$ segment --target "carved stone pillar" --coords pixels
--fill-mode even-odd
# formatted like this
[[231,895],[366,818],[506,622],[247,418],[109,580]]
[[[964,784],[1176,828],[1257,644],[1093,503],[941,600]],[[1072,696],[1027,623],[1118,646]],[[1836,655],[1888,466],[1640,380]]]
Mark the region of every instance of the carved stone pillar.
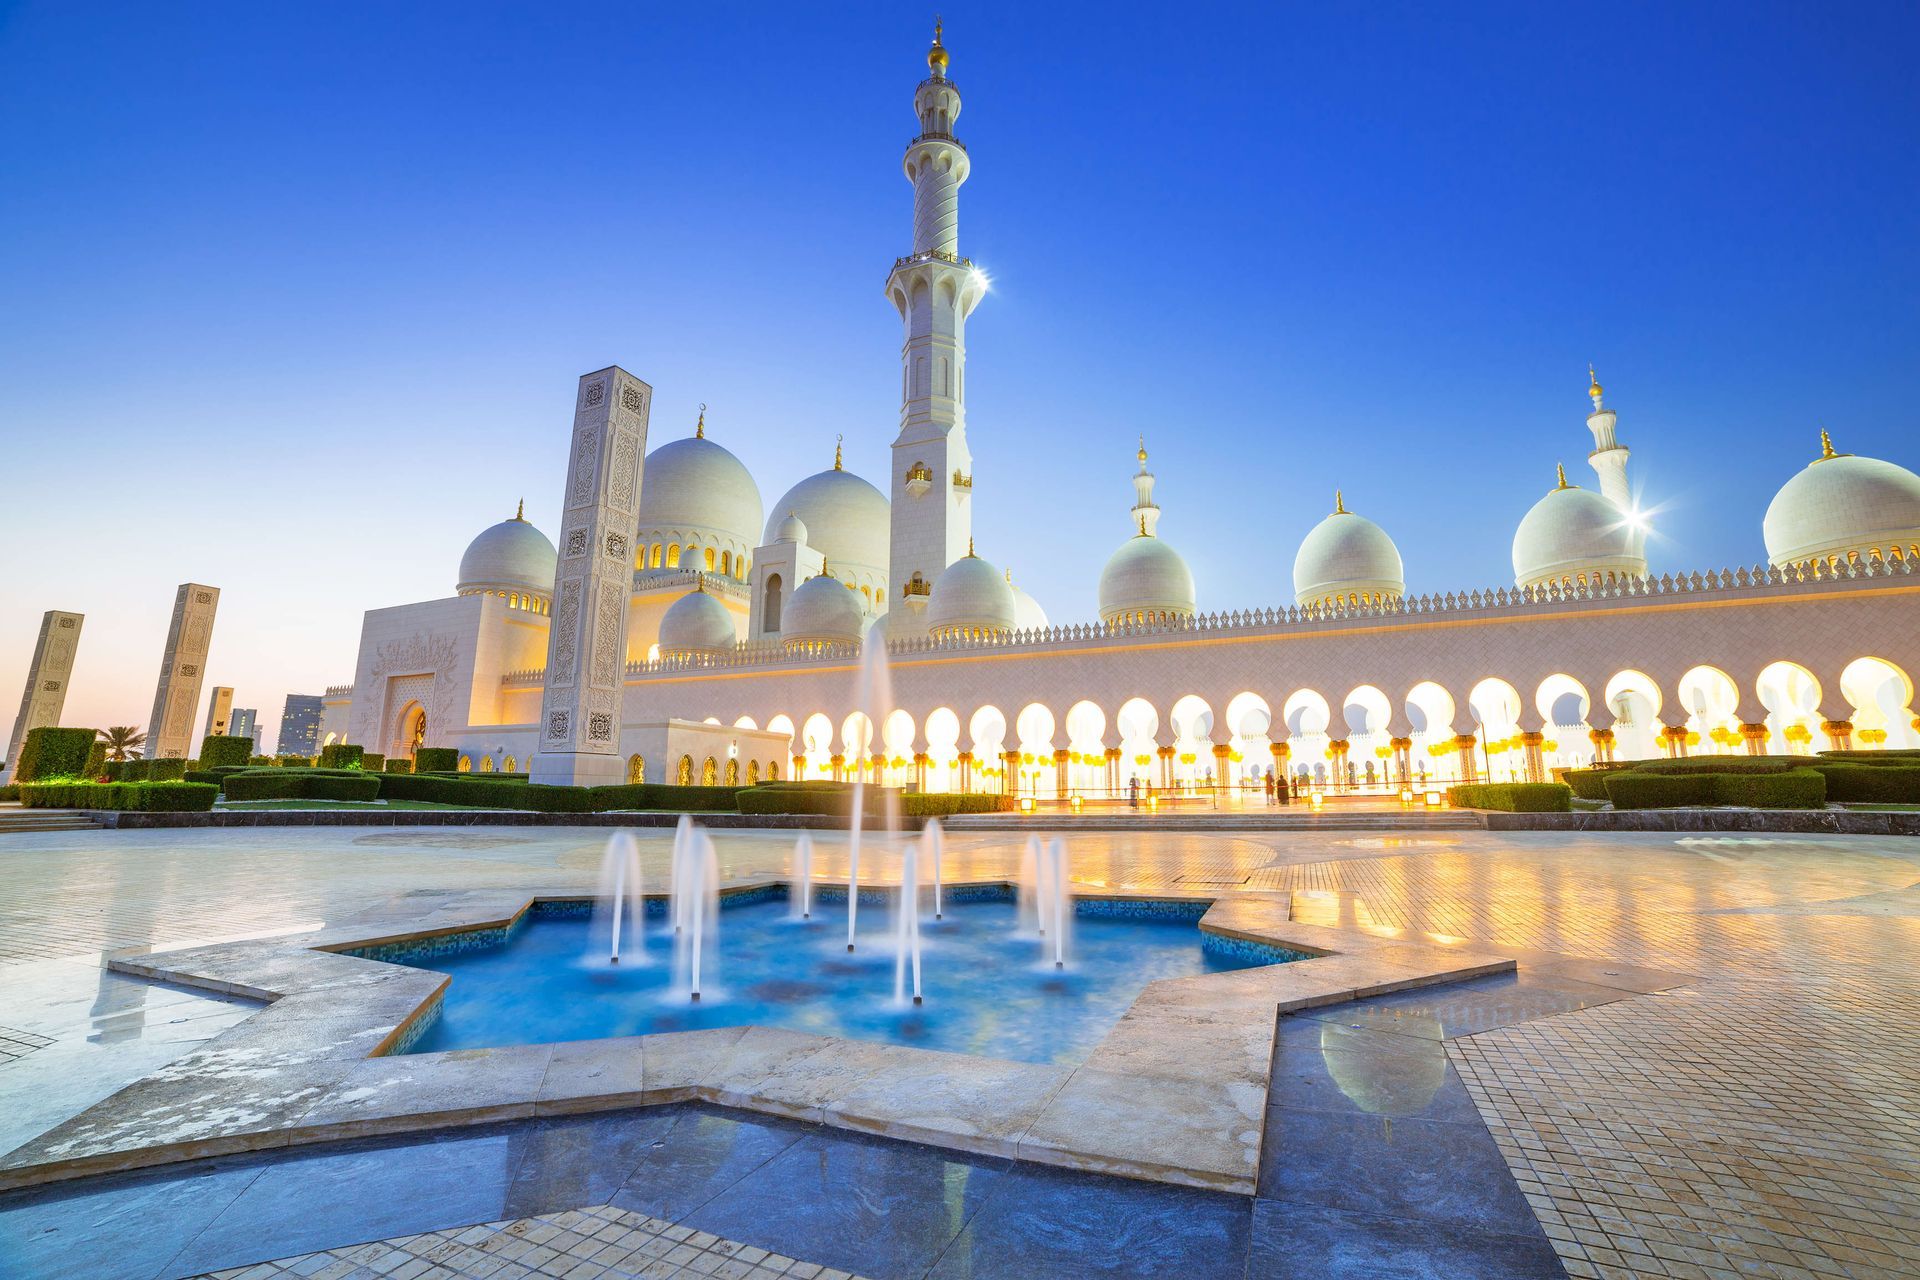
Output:
[[1288,765],[1290,754],[1290,745],[1285,742],[1272,742],[1269,747],[1273,763],[1276,802],[1282,804],[1290,804],[1291,792]]
[[960,791],[964,793],[972,792],[973,788],[972,768],[974,759],[973,754],[969,751],[959,751],[958,756],[958,762],[960,777]]
[[1740,727],[1740,732],[1744,742],[1747,754],[1751,756],[1764,756],[1767,751],[1767,745],[1771,735],[1766,723],[1743,722]]
[[1854,727],[1849,719],[1830,719],[1822,721],[1821,730],[1828,738],[1831,750],[1841,751],[1851,749],[1851,735]]
[[1474,753],[1478,741],[1473,733],[1457,734],[1453,740],[1456,749],[1455,753],[1459,760],[1460,783],[1471,784],[1477,781],[1477,764]]
[[1609,728],[1597,728],[1589,731],[1589,738],[1594,747],[1594,763],[1607,763],[1613,760],[1614,731]]
[[624,775],[618,751],[624,689],[628,603],[631,593],[638,503],[647,440],[651,387],[615,365],[579,378],[562,514],[537,751],[530,770],[533,784],[602,785],[620,783]]
[[845,758],[843,754],[836,753],[830,756],[830,776],[832,781],[837,783],[845,781]]
[[1214,788],[1217,801],[1224,801],[1229,793],[1229,777],[1231,766],[1231,745],[1216,743],[1212,749],[1214,760]]
[[1684,723],[1682,725],[1663,727],[1662,734],[1668,759],[1685,759],[1689,754],[1687,741],[1688,731]]
[[924,793],[926,789],[929,758],[926,752],[916,752],[913,758],[915,785],[916,790]]
[[1069,790],[1069,772],[1071,752],[1065,749],[1055,750],[1054,757],[1056,780],[1056,798],[1063,800],[1067,798]]
[[1545,770],[1543,754],[1544,733],[1535,731],[1523,731],[1520,736],[1523,747],[1524,767],[1524,775],[1526,781],[1535,783],[1545,781]]
[[1157,751],[1161,769],[1161,778],[1160,785],[1162,789],[1171,789],[1173,785],[1173,767],[1175,752],[1175,748],[1171,746],[1160,746]]
[[220,593],[218,589],[189,582],[178,587],[145,747],[149,759],[185,758],[190,754],[192,722],[198,707],[208,649]]
[[18,714],[15,719],[0,781],[12,781],[26,734],[30,729],[59,726],[85,615],[60,611],[49,611],[44,614],[30,664]]
[[804,776],[807,763],[807,758],[802,754],[795,754],[792,758],[792,767],[791,778],[796,781],[804,780]]
[[1020,777],[1020,751],[1002,751],[1002,793],[1010,795],[1017,794]]
[[1347,767],[1350,742],[1346,739],[1330,739],[1327,746],[1331,789],[1337,791],[1345,791],[1348,787],[1348,771]]
[[1106,791],[1109,796],[1117,795],[1119,791],[1119,775],[1122,750],[1116,746],[1105,750],[1105,767]]
[[1404,788],[1410,784],[1412,771],[1411,760],[1412,737],[1395,737],[1390,740],[1393,755],[1395,774],[1395,785]]

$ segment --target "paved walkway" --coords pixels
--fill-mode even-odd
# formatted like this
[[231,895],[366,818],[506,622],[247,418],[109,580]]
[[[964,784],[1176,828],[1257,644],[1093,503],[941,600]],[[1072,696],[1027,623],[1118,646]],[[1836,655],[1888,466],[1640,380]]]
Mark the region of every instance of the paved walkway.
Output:
[[[1878,838],[1746,838],[1450,832],[1445,834],[1089,835],[1075,839],[1074,878],[1110,886],[1291,889],[1296,918],[1401,934],[1437,934],[1532,950],[1542,970],[1573,955],[1601,962],[1588,976],[1631,985],[1639,968],[1699,976],[1680,988],[1502,1021],[1431,1006],[1394,1012],[1388,1034],[1437,1043],[1570,1276],[1786,1277],[1920,1275],[1920,843]],[[245,1015],[245,1006],[103,976],[99,950],[305,930],[339,912],[421,887],[590,887],[604,832],[495,830],[347,831],[87,832],[0,836],[0,1095],[0,1145],[14,1146]],[[947,862],[954,877],[1010,873],[1019,851],[992,837],[954,835]],[[742,832],[719,842],[729,873],[784,871],[788,840]],[[649,876],[665,876],[666,838],[644,837]],[[839,844],[820,839],[822,876],[834,876]],[[1438,1260],[1444,1231],[1413,1245]]]

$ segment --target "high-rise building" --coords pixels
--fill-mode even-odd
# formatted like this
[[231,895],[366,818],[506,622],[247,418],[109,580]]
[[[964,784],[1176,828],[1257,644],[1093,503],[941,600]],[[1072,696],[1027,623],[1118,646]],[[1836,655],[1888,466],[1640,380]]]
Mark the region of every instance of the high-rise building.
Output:
[[224,736],[231,733],[232,704],[234,691],[232,687],[216,686],[212,690],[209,698],[204,736]]
[[289,694],[286,698],[275,749],[278,754],[308,756],[317,754],[319,743],[319,729],[322,711],[322,698],[318,695]]
[[252,739],[254,754],[259,754],[259,745],[260,731],[258,721],[258,710],[251,708],[234,708],[231,713],[228,730],[229,736],[246,737]]

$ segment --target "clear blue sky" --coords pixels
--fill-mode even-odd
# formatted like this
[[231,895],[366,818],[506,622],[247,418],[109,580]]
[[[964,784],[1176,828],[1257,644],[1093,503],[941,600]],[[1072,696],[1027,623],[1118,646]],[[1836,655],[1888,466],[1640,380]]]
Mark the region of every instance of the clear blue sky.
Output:
[[[88,614],[68,723],[146,722],[174,585],[189,578],[225,589],[208,675],[276,725],[281,696],[349,680],[362,611],[449,593],[465,541],[526,497],[528,517],[552,529],[575,376],[617,361],[655,385],[654,442],[684,434],[704,399],[712,435],[749,462],[769,504],[848,436],[848,466],[881,480],[897,412],[899,328],[880,285],[909,238],[910,189],[898,170],[932,15],[907,5],[0,4],[0,537],[10,553],[0,628],[0,718],[11,716],[41,610]],[[968,331],[978,540],[1061,620],[1090,618],[1099,565],[1127,532],[1133,438],[1148,436],[1169,540],[1189,556],[1207,609],[1288,601],[1293,551],[1339,487],[1399,540],[1414,591],[1510,583],[1510,532],[1562,461],[1586,485],[1585,365],[1596,362],[1657,523],[1656,570],[1755,562],[1765,502],[1831,428],[1841,448],[1920,465],[1913,407],[1920,300],[1920,10],[1910,4],[1126,6],[948,4],[944,15],[975,170],[963,192],[962,245],[997,281]]]

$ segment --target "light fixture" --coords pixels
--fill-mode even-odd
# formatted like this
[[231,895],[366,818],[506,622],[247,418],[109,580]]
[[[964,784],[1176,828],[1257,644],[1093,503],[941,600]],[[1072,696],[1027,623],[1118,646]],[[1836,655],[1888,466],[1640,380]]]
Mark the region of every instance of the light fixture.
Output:
[[1034,799],[1030,796],[1022,796],[1019,801],[1019,808],[1024,813],[1032,813],[1034,809]]
[[1409,807],[1412,805],[1414,798],[1413,792],[1407,788],[1403,788],[1400,793],[1400,799],[1403,805]]
[[1425,792],[1425,805],[1430,808],[1436,808],[1440,806],[1442,802],[1442,795],[1439,791],[1432,790]]
[[1310,798],[1311,809],[1318,810],[1322,808],[1324,801],[1324,797],[1321,792],[1315,791]]
[[1072,812],[1077,814],[1081,812],[1083,807],[1083,800],[1082,796],[1076,793],[1070,798],[1070,807]]

